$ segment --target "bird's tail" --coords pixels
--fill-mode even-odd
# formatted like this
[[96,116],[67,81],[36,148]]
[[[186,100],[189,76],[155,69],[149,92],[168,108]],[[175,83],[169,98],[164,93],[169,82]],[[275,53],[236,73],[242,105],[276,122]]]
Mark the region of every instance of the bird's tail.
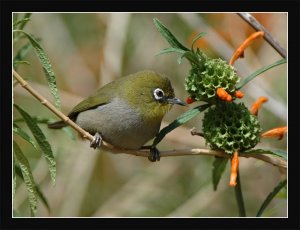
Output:
[[59,129],[64,127],[68,125],[63,121],[58,121],[56,122],[50,123],[48,124],[48,128],[55,129]]

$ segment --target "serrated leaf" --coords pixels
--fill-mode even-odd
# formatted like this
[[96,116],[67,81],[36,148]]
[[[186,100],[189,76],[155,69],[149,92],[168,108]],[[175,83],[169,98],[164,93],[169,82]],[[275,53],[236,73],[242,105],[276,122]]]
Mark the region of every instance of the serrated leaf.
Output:
[[213,183],[214,189],[216,192],[218,184],[225,169],[228,161],[228,158],[224,158],[216,157],[213,163]]
[[275,62],[262,68],[261,68],[253,73],[247,77],[243,79],[238,83],[236,87],[237,89],[241,89],[243,87],[249,82],[257,76],[266,71],[278,65],[280,65],[286,63],[287,61],[286,59],[282,59],[280,60]]
[[267,197],[264,201],[259,210],[257,213],[256,217],[260,217],[266,208],[270,203],[272,200],[281,189],[286,186],[287,182],[287,180],[284,180],[280,182]]
[[14,30],[14,32],[19,32],[24,34],[29,40],[34,48],[42,66],[46,76],[47,80],[51,93],[54,98],[55,104],[58,109],[60,109],[61,103],[56,84],[56,79],[52,66],[48,57],[44,50],[40,45],[33,37],[33,36],[29,34],[22,30]]
[[193,118],[201,112],[211,106],[210,104],[205,104],[196,107],[186,112],[180,116],[167,126],[161,130],[154,140],[152,146],[156,146],[165,136],[165,135],[181,125],[185,123]]
[[35,184],[30,167],[27,159],[24,155],[17,143],[14,141],[13,143],[14,155],[20,167],[28,193],[29,202],[30,208],[32,213],[35,214],[37,210],[37,197],[38,195],[35,186]]
[[287,152],[283,150],[279,149],[253,149],[245,151],[242,153],[252,154],[250,153],[257,154],[270,154],[278,156],[284,158],[286,161],[287,159]]
[[13,124],[13,132],[20,136],[21,137],[29,143],[36,149],[37,149],[37,146],[34,140],[23,130],[18,126],[15,124]]
[[[50,211],[50,207],[48,202],[46,198],[42,192],[36,184],[34,182],[34,185],[36,189],[38,195],[41,200],[44,204],[48,210],[49,211]],[[22,174],[21,169],[17,166],[15,164],[14,169],[14,170],[19,177],[24,181],[24,178]]]
[[47,161],[50,174],[53,184],[55,184],[56,170],[56,164],[51,147],[45,136],[42,131],[39,127],[34,119],[26,112],[21,108],[18,105],[14,104],[14,107],[17,109],[24,119],[27,125],[31,131],[41,149],[43,153],[43,155],[46,159]]
[[190,50],[188,49],[180,43],[170,31],[156,18],[154,18],[153,21],[157,29],[161,34],[167,41],[171,46],[171,47],[180,49],[186,51]]
[[192,49],[193,50],[195,49],[193,48],[195,43],[202,37],[208,33],[204,32],[201,32],[193,39],[192,43],[192,47],[191,45]]

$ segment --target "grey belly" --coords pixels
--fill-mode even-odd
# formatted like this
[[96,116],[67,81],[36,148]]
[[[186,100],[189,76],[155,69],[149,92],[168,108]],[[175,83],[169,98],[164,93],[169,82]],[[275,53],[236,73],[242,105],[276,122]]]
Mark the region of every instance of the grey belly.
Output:
[[102,136],[103,140],[115,146],[120,148],[131,149],[138,149],[144,145],[148,141],[154,137],[159,131],[160,125],[160,121],[155,125],[147,125],[140,116],[138,111],[128,107],[128,105],[124,103],[120,103],[120,100],[116,99],[108,104],[100,106],[95,109],[82,112],[77,116],[76,123],[81,127],[93,135],[97,132]]

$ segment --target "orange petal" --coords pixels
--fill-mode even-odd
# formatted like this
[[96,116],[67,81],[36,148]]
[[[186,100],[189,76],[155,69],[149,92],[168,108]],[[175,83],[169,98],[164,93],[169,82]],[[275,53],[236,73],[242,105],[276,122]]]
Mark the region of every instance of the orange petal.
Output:
[[196,101],[195,100],[195,99],[191,97],[187,97],[186,99],[186,103],[189,104],[190,104]]
[[266,97],[262,96],[258,98],[256,102],[253,103],[250,109],[250,111],[253,115],[257,116],[258,112],[258,111],[263,103],[267,102],[269,100]]
[[235,151],[232,158],[231,163],[231,169],[230,180],[229,185],[235,187],[237,184],[236,180],[237,178],[238,167],[239,165],[238,153],[239,152]]
[[243,98],[244,95],[245,94],[240,91],[236,91],[235,93],[235,97],[238,98]]
[[236,50],[233,55],[229,63],[231,65],[233,65],[238,58],[243,57],[244,57],[244,50],[255,40],[259,38],[264,36],[264,32],[263,31],[259,31],[252,34],[245,40],[244,41]]
[[287,133],[287,128],[288,130],[287,126],[282,126],[284,127],[280,127],[272,129],[262,134],[261,137],[278,137],[279,141],[280,140],[282,139],[284,134]]
[[226,92],[226,90],[222,88],[218,88],[217,91],[217,95],[221,100],[230,102],[231,100],[232,102],[232,96]]

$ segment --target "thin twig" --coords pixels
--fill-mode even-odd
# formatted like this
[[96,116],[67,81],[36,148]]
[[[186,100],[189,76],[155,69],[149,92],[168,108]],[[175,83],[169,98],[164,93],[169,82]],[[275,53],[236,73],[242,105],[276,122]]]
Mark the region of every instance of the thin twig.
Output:
[[287,56],[287,51],[282,47],[280,45],[272,36],[265,27],[264,27],[257,21],[255,17],[254,17],[249,13],[236,13],[243,19],[251,26],[256,30],[258,31],[262,31],[266,34],[264,34],[264,38],[279,54],[284,58],[288,57]]
[[[61,112],[53,105],[49,102],[41,95],[34,90],[14,69],[13,74],[17,80],[21,85],[23,87],[30,93],[39,100],[42,104],[48,108],[54,113],[61,119],[63,120],[74,129],[81,134],[82,137],[91,141],[95,138],[92,135],[84,130],[75,123]],[[196,148],[192,149],[186,149],[166,151],[161,151],[160,154],[161,157],[187,156],[198,155],[215,156],[222,157],[229,157],[231,156],[222,151],[219,151],[207,149],[201,149]],[[249,158],[247,157],[252,157],[266,162],[278,167],[287,168],[287,162],[281,158],[275,157],[269,154],[240,153],[239,156]],[[108,143],[103,141],[101,147],[101,149],[116,153],[124,153],[137,156],[145,157],[149,157],[149,150],[130,150],[120,149],[113,146]]]

